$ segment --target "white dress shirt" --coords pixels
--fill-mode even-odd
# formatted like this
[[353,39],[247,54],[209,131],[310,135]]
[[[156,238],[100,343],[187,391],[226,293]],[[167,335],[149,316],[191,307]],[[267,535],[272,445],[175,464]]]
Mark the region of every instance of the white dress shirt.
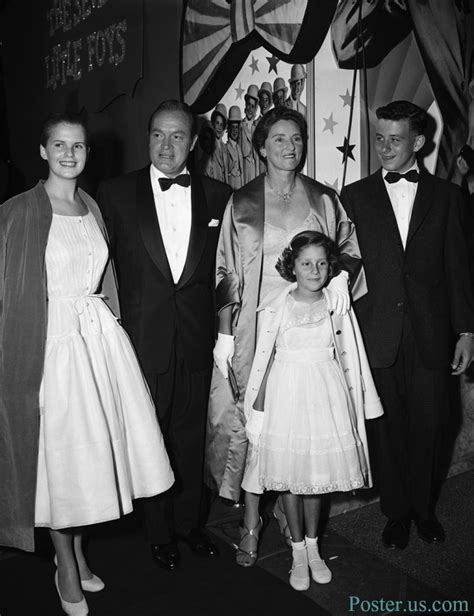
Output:
[[[404,249],[405,248],[412,211],[418,185],[416,182],[410,182],[403,178],[394,183],[389,183],[385,181],[385,177],[388,171],[383,169],[382,173],[387,191],[392,205]],[[408,169],[407,172],[413,169],[419,171],[416,161],[413,166]]]
[[[164,246],[170,267],[174,282],[177,283],[183,271],[188,250],[191,227],[192,212],[191,207],[191,187],[183,187],[175,183],[166,191],[162,191],[159,182],[159,177],[168,177],[151,164],[150,169],[150,176],[156,210]],[[181,173],[187,173],[186,168]]]

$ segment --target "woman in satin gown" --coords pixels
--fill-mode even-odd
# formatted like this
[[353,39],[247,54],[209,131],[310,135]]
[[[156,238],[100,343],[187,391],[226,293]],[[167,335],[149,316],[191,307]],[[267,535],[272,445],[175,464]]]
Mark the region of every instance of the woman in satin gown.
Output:
[[[349,304],[349,276],[352,294],[357,297],[366,292],[359,249],[353,224],[347,217],[335,191],[300,173],[305,161],[307,149],[307,125],[303,115],[282,105],[271,110],[261,118],[254,131],[254,147],[266,164],[267,171],[233,194],[224,215],[217,254],[216,271],[217,284],[216,293],[219,322],[219,335],[214,351],[215,366],[212,379],[208,419],[206,458],[206,481],[223,498],[238,502],[245,465],[247,446],[243,400],[255,349],[258,325],[257,306],[270,291],[289,284],[280,277],[275,268],[278,257],[296,233],[306,230],[320,231],[335,241],[341,254],[342,272],[330,282],[329,289],[335,311],[346,311]],[[243,566],[253,565],[256,560],[258,537],[261,526],[258,509],[259,495],[245,493],[246,508],[237,563]],[[237,385],[234,398],[227,378],[229,363]]]

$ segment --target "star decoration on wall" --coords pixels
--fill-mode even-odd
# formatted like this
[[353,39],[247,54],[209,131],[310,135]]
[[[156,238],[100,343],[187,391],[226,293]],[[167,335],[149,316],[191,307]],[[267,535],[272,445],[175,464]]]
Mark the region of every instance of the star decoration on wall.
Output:
[[333,184],[332,183],[325,181],[324,184],[337,192],[339,192],[338,185],[338,178],[337,177]]
[[352,150],[354,149],[355,145],[350,145],[346,137],[344,137],[344,143],[342,146],[338,146],[336,149],[340,151],[343,155],[343,161],[341,162],[345,163],[348,157],[355,161],[354,154],[353,156]]
[[270,57],[266,56],[266,58],[269,63],[269,67],[268,72],[271,73],[273,69],[273,71],[278,75],[277,66],[279,59],[273,55]]
[[329,130],[333,135],[334,133],[334,127],[339,123],[333,120],[333,114],[332,112],[328,118],[323,118],[323,120],[325,124],[323,130],[323,132],[327,130]]
[[237,88],[235,88],[236,94],[236,100],[241,99],[244,92],[244,90],[241,85],[241,82],[239,82],[239,84]]
[[252,75],[256,72],[260,71],[259,70],[258,65],[258,61],[260,60],[256,59],[252,54],[252,60],[250,64],[249,65],[252,71]]
[[348,89],[346,89],[346,93],[342,95],[339,95],[339,96],[343,101],[343,107],[348,106],[350,107],[351,105],[352,98],[350,94]]

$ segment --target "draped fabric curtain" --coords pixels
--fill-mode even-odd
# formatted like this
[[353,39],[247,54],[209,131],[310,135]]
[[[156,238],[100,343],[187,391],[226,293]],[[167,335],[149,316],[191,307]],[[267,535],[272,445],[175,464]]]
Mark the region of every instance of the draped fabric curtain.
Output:
[[[413,30],[426,71],[443,119],[444,126],[439,148],[436,174],[448,179],[454,170],[456,155],[468,138],[469,90],[469,83],[473,77],[472,72],[474,0],[340,0],[332,26],[333,45],[338,64],[342,68],[362,69],[365,61],[366,68],[375,66]],[[404,78],[393,75],[394,79]]]
[[230,86],[251,51],[261,45],[281,60],[291,63],[308,63],[316,55],[330,27],[334,52],[340,68],[357,69],[374,67],[413,30],[424,65],[444,122],[437,164],[437,175],[449,178],[454,168],[456,155],[468,138],[469,86],[472,79],[474,0],[339,0],[318,1],[314,0],[188,0],[184,12],[182,32],[182,98],[191,105],[195,113],[207,112],[216,105]]
[[457,155],[462,145],[467,142],[469,129],[468,120],[470,98],[469,93],[469,84],[472,78],[474,10],[474,0],[461,1],[449,0],[407,0],[413,23],[416,40],[436,99],[444,122],[444,129],[441,138],[436,171],[438,176],[450,178],[454,169]]
[[314,58],[324,40],[331,23],[338,0],[326,0],[319,2],[312,0],[188,0],[184,8],[181,43],[182,54],[181,59],[182,99],[190,105],[195,113],[205,113],[216,105],[230,86],[252,50],[262,46],[281,60],[291,63],[308,63]]

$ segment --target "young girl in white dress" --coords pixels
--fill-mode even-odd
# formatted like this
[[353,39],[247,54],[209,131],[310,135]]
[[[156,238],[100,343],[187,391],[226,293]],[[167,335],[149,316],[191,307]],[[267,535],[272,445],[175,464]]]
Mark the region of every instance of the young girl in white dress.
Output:
[[242,486],[246,490],[257,494],[269,490],[281,492],[285,511],[292,538],[293,564],[290,576],[290,585],[297,590],[308,590],[311,576],[318,583],[329,583],[333,575],[319,555],[317,537],[322,494],[338,491],[347,491],[372,485],[364,422],[383,413],[373,382],[357,324],[351,310],[344,315],[337,315],[327,309],[330,304],[325,287],[331,277],[338,274],[337,248],[329,238],[317,231],[303,231],[295,236],[280,258],[276,267],[283,278],[296,283],[268,295],[259,308],[259,338],[245,398],[249,447],[246,469]]
[[[64,613],[79,616],[89,614],[83,591],[97,592],[104,587],[103,581],[90,571],[83,552],[81,527],[118,518],[132,510],[132,499],[153,496],[169,489],[174,479],[153,404],[128,336],[104,300],[116,300],[116,288],[112,282],[107,290],[104,280],[113,281],[103,222],[96,203],[77,186],[77,180],[84,168],[88,153],[87,131],[78,118],[63,115],[49,119],[43,129],[39,154],[49,165],[48,179],[29,191],[13,199],[3,207],[14,222],[32,202],[41,213],[39,218],[49,225],[46,247],[40,249],[45,268],[44,308],[37,306],[38,318],[48,317],[44,358],[38,355],[43,375],[39,392],[40,422],[34,519],[34,525],[49,528],[56,554],[55,582]],[[34,241],[38,233],[25,234],[24,243]]]

